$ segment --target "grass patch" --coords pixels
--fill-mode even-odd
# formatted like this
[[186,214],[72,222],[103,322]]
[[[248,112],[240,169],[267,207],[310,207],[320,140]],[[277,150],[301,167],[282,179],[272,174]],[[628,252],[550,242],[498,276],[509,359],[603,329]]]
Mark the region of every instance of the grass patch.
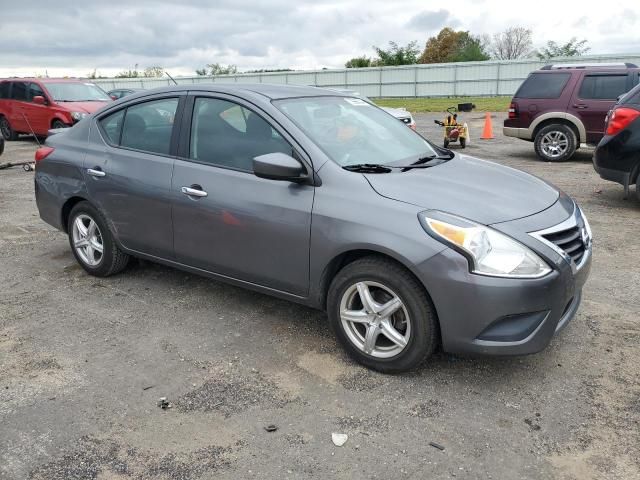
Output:
[[511,96],[501,96],[497,97],[459,97],[455,98],[449,97],[439,98],[380,98],[374,100],[377,105],[385,107],[391,107],[396,108],[403,107],[413,113],[428,112],[444,112],[448,107],[456,105],[459,103],[474,103],[476,107],[475,111],[484,112],[503,112],[507,110],[511,100]]

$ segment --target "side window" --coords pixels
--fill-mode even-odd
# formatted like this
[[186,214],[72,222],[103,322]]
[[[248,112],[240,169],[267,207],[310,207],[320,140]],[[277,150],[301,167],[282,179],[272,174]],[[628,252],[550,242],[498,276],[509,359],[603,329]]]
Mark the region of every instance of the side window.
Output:
[[11,98],[14,100],[25,101],[27,100],[27,87],[26,83],[22,82],[13,82],[13,86],[11,94]]
[[29,101],[32,101],[34,96],[41,96],[46,98],[46,97],[43,90],[38,84],[34,83],[29,83],[29,88],[28,97]]
[[257,114],[237,104],[225,100],[208,98],[197,98],[195,102],[192,121],[189,158],[200,162],[247,171],[253,171],[252,161],[254,157],[270,153],[280,152],[293,155],[293,148],[270,124]]
[[619,96],[627,91],[627,74],[619,75],[586,75],[583,80],[578,96],[583,99],[600,99],[615,100]]
[[9,90],[10,82],[0,82],[0,99],[8,99],[9,97]]
[[178,98],[170,98],[142,103],[127,108],[122,129],[120,146],[153,153],[168,155],[170,151],[170,145],[175,115],[178,104]]
[[101,119],[100,124],[109,142],[114,145],[118,145],[120,138],[120,134],[122,127],[122,121],[124,118],[125,110],[121,110]]
[[571,75],[571,73],[531,73],[518,90],[514,97],[520,98],[545,99],[559,98]]

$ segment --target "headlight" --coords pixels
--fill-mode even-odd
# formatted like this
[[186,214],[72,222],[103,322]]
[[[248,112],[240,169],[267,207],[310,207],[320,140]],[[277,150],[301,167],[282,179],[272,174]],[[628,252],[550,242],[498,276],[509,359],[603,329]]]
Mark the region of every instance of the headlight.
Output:
[[72,119],[77,122],[78,121],[79,121],[88,115],[86,112],[72,112],[71,115]]
[[491,228],[451,215],[440,212],[429,211],[419,214],[421,223],[428,233],[436,239],[450,246],[466,256],[469,261],[471,270],[474,273],[491,276],[519,278],[538,278],[546,275],[551,272],[551,268],[535,253],[526,246],[503,234]]

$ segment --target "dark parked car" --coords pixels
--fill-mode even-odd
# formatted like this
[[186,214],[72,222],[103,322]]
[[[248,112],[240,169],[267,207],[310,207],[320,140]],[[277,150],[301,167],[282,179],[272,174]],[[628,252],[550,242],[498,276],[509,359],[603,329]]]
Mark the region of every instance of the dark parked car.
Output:
[[441,149],[372,104],[361,99],[318,88],[274,85],[214,85],[173,86],[128,96],[68,130],[49,137],[36,156],[35,194],[42,219],[66,233],[77,261],[90,275],[107,276],[123,270],[133,255],[325,310],[341,343],[358,362],[382,371],[401,371],[417,366],[441,344],[446,351],[485,354],[525,354],[539,351],[575,316],[591,264],[591,235],[587,221],[575,202],[552,186],[526,173]]
[[639,83],[639,68],[632,64],[569,64],[549,65],[530,74],[515,94],[509,107],[508,118],[504,122],[503,132],[505,136],[511,136],[534,142],[535,151],[540,158],[546,161],[561,161],[569,159],[581,144],[596,145],[604,134],[603,119],[614,104],[617,98]]
[[640,84],[619,100],[607,116],[605,135],[596,148],[593,159],[595,169],[603,179],[613,181],[623,185],[628,196],[630,185],[636,184],[636,196],[640,201]]
[[120,89],[115,89],[108,92],[107,93],[113,100],[117,100],[124,97],[143,90],[145,90],[141,88],[124,88]]

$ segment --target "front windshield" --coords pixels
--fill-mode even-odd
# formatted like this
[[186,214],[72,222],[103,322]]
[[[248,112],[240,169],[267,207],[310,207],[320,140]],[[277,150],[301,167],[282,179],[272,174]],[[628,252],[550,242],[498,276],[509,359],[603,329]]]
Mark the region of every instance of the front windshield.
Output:
[[410,129],[404,124],[382,110],[359,98],[347,97],[306,97],[275,101],[274,104],[293,121],[335,162],[341,166],[364,164],[376,164],[380,165],[411,162],[429,156],[435,156],[436,152],[427,141]]
[[93,83],[69,82],[48,82],[44,85],[55,101],[62,102],[100,101],[111,101],[111,99],[103,90]]

